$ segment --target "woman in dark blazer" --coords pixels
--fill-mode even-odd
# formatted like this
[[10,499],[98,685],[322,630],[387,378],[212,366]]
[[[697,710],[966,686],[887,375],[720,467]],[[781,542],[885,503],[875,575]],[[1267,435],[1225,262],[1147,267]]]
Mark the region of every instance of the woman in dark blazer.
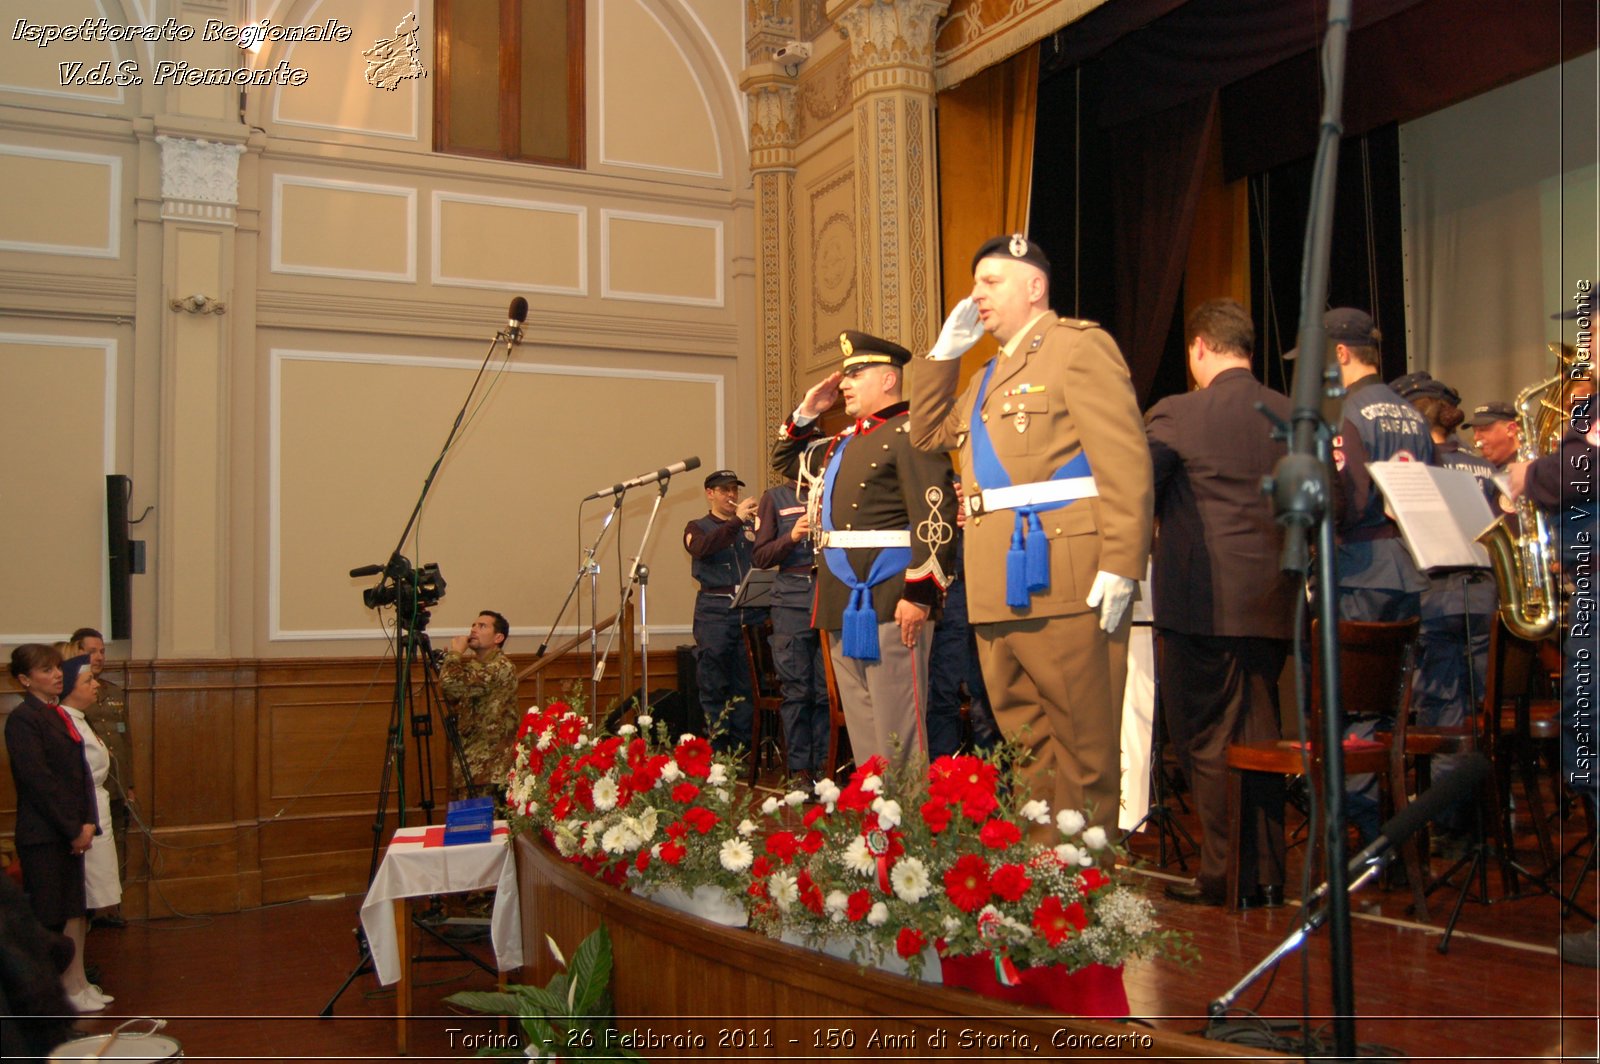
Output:
[[75,1009],[81,1012],[101,1011],[106,1001],[90,986],[83,969],[83,946],[86,929],[84,857],[99,829],[93,784],[84,755],[83,738],[58,702],[63,682],[62,658],[54,648],[41,644],[25,644],[12,651],[9,671],[24,692],[22,702],[10,713],[5,726],[6,745],[17,796],[16,845],[23,872],[24,888],[41,923],[52,930],[63,931],[75,944],[73,960],[62,976],[63,987]]

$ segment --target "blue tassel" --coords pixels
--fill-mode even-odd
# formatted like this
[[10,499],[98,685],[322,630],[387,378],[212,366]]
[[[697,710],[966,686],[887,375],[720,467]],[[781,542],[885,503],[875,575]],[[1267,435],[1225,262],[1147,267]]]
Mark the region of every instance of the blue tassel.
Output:
[[1030,603],[1026,555],[1023,543],[1022,530],[1022,515],[1018,512],[1009,549],[1006,556],[1006,605],[1015,608],[1027,608]]
[[1030,511],[1027,516],[1028,524],[1026,547],[1027,585],[1030,593],[1048,592],[1050,585],[1050,567],[1049,544],[1037,514]]
[[852,591],[851,602],[844,612],[842,622],[843,653],[846,657],[871,663],[880,660],[877,617],[873,608],[870,589],[862,587]]

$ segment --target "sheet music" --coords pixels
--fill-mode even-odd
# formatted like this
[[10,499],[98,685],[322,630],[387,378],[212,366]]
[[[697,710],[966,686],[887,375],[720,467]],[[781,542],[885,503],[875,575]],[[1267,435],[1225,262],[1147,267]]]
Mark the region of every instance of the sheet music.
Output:
[[1443,568],[1490,568],[1490,560],[1486,550],[1475,538],[1495,520],[1475,477],[1468,471],[1431,466],[1418,462],[1385,461],[1368,464],[1368,471],[1384,495],[1389,511],[1394,515],[1406,545],[1419,567],[1425,570]]

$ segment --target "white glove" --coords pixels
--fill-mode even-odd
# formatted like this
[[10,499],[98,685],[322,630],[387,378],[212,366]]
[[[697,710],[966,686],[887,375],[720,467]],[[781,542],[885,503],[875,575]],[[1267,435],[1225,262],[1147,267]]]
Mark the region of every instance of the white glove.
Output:
[[1090,608],[1100,608],[1100,627],[1107,632],[1115,630],[1121,622],[1131,602],[1136,583],[1133,579],[1104,571],[1099,571],[1085,601]]
[[957,303],[945,322],[937,341],[926,357],[931,360],[940,361],[957,359],[975,344],[982,336],[984,331],[980,322],[978,308],[970,296]]

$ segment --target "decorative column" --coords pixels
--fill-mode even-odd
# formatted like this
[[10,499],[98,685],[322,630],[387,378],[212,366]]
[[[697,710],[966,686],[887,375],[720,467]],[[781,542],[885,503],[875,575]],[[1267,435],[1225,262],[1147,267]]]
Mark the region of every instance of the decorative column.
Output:
[[157,515],[157,589],[160,620],[157,653],[162,658],[226,656],[229,652],[227,593],[229,582],[229,437],[231,324],[227,316],[232,290],[239,159],[244,145],[158,134],[161,173],[162,295],[160,338],[160,464]]
[[752,65],[743,72],[740,86],[749,98],[751,157],[758,223],[757,285],[760,296],[761,391],[763,439],[772,439],[792,408],[796,397],[793,370],[798,343],[797,328],[798,312],[794,189],[795,183],[795,151],[798,130],[796,69],[770,60],[771,52],[793,37],[793,20],[774,13],[761,13],[752,24],[748,49]]
[[949,0],[828,0],[827,15],[848,39],[855,132],[857,235],[861,284],[859,312],[863,328],[921,353],[931,347],[939,326],[937,205],[933,161],[934,131],[933,44],[938,21],[949,7]]

